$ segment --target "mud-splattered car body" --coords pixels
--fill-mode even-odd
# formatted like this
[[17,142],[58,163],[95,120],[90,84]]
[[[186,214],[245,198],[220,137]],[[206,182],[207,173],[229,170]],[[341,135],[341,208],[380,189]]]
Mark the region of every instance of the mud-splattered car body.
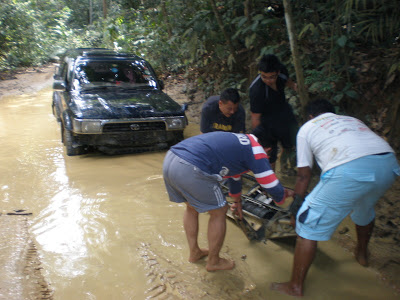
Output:
[[66,52],[62,57],[60,64],[54,76],[52,110],[57,120],[61,124],[62,141],[66,148],[67,155],[77,155],[85,153],[92,148],[111,154],[165,148],[183,139],[183,131],[187,123],[185,112],[186,107],[177,103],[162,91],[163,85],[148,62],[135,55],[117,52],[105,49],[75,49]]

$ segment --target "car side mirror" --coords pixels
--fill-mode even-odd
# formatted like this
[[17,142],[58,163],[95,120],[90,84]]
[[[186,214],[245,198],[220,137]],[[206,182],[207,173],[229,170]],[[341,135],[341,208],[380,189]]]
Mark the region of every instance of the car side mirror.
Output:
[[55,80],[53,83],[53,89],[56,90],[65,91],[66,89],[66,82],[63,80]]
[[188,109],[188,105],[189,104],[185,103],[180,107],[182,107],[182,111],[186,111]]

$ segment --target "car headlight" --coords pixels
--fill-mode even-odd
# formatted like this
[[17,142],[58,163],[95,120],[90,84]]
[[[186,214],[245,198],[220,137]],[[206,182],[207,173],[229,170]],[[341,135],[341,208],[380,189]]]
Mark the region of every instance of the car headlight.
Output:
[[181,118],[177,118],[167,119],[167,126],[168,130],[184,129],[184,120],[181,116]]
[[82,122],[82,133],[101,133],[101,122],[99,121],[86,121]]
[[85,134],[92,134],[101,133],[102,128],[101,125],[101,121],[90,121],[74,120],[74,130],[75,132],[79,132]]

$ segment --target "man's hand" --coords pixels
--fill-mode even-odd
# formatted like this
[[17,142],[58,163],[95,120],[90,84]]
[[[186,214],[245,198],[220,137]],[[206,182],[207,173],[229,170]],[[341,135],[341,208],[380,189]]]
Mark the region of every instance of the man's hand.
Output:
[[279,207],[284,209],[288,209],[292,203],[294,198],[294,191],[292,189],[284,188],[284,203],[277,205],[279,204],[275,204]]
[[289,208],[289,210],[292,214],[295,218],[296,217],[298,212],[304,201],[304,198],[297,195],[295,195],[294,200],[291,204]]
[[234,201],[230,208],[233,213],[234,214],[238,216],[241,221],[243,218],[242,205],[241,201],[241,197],[232,197],[232,198]]

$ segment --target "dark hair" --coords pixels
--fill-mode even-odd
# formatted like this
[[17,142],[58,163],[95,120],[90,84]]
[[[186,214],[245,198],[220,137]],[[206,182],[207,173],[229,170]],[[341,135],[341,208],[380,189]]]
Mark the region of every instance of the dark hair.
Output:
[[269,127],[259,126],[257,127],[250,133],[257,137],[258,141],[258,142],[262,147],[266,148],[271,147],[276,144],[277,140],[275,136],[273,135],[271,130]]
[[220,98],[221,101],[224,102],[230,101],[235,104],[240,102],[240,96],[237,89],[233,88],[227,88],[221,93]]
[[275,72],[277,72],[281,70],[281,67],[282,65],[278,57],[272,54],[267,54],[269,55],[264,55],[260,60],[257,66],[258,66],[258,70],[266,73]]
[[317,99],[307,104],[306,109],[307,115],[311,115],[311,116],[315,117],[321,114],[330,112],[331,113],[335,113],[335,109],[333,105],[328,100],[324,99]]

